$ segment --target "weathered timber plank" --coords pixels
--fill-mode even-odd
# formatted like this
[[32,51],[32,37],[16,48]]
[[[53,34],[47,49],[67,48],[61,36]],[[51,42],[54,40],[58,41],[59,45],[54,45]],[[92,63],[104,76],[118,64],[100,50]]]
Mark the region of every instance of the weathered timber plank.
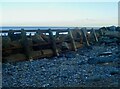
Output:
[[72,50],[77,51],[75,43],[71,30],[68,29],[68,34],[69,34],[72,47]]
[[93,36],[95,41],[98,42],[98,38],[97,37],[94,29],[93,28],[91,29],[92,33],[91,35]]
[[86,35],[87,31],[86,33],[86,28],[82,29],[81,30],[83,37],[83,41],[85,41],[85,45],[87,46],[91,46],[90,45],[87,38],[87,33]]

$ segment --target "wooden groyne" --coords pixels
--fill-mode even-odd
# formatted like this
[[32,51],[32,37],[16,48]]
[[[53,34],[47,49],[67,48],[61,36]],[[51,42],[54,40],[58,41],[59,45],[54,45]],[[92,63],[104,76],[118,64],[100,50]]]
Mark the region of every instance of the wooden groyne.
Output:
[[[19,61],[32,60],[40,58],[56,56],[59,56],[60,53],[71,50],[73,51],[77,51],[77,49],[82,47],[85,46],[89,46],[92,44],[98,43],[99,42],[99,38],[101,38],[101,36],[105,36],[105,35],[118,38],[119,39],[120,32],[120,28],[119,27],[115,29],[118,29],[118,31],[111,31],[107,28],[104,27],[96,30],[92,28],[93,29],[80,28],[82,29],[77,28],[71,29],[60,29],[62,30],[54,29],[55,30],[51,29],[45,30],[40,29],[36,30],[23,30],[25,29],[17,30],[5,30],[0,32],[3,34],[9,34],[6,36],[2,35],[2,61],[5,62],[12,62]],[[31,33],[33,32],[36,34],[32,35]],[[26,33],[30,33],[29,35],[26,35]],[[68,34],[63,34],[66,33]],[[56,34],[53,34],[54,33]]]

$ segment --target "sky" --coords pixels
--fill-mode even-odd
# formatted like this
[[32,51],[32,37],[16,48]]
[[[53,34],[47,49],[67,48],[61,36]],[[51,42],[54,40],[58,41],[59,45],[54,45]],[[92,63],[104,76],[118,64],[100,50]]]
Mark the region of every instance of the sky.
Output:
[[3,26],[72,26],[76,27],[87,26],[96,26],[94,27],[101,26],[105,26],[118,25],[118,3],[116,2],[3,2],[1,3],[0,18],[0,25]]

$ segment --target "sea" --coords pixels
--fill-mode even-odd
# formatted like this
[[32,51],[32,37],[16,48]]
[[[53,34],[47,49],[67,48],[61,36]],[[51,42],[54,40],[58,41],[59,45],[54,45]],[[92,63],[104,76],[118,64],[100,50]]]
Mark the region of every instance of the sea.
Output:
[[[70,28],[68,29],[73,29],[77,27],[58,27],[60,26],[56,27],[44,26],[45,27],[41,26],[1,26],[0,29],[0,36],[6,36],[9,34],[7,33],[2,33],[2,31],[7,30],[22,30],[20,29],[29,30],[38,30],[38,29],[42,30],[46,30],[50,29],[55,30],[67,29]],[[93,29],[98,29],[101,27],[85,27],[88,29],[95,28]],[[35,32],[27,32],[26,35],[29,35],[31,33],[32,36],[33,34],[34,36]],[[55,33],[57,32],[53,32],[53,35],[57,34]],[[65,34],[69,34],[66,32],[62,33]],[[79,29],[84,27],[78,27]],[[16,34],[18,33],[13,33]],[[47,33],[46,35],[48,35]]]

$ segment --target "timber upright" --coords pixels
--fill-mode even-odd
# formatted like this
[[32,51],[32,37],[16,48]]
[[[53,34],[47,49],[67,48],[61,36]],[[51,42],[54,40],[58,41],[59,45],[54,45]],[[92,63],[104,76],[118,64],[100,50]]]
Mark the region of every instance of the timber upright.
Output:
[[81,30],[83,38],[83,43],[85,40],[85,45],[89,47],[90,45],[87,38],[87,33],[86,28],[85,28],[81,29]]
[[29,60],[33,60],[31,56],[31,45],[30,47],[31,43],[30,45],[28,39],[26,35],[26,31],[23,30],[25,29],[21,29],[21,38],[22,36],[21,40],[21,44],[23,48],[23,51],[26,56],[27,59]]
[[50,28],[49,30],[48,30],[51,43],[51,44],[53,51],[53,52],[55,56],[59,56],[58,50],[56,44],[56,42],[52,32]]
[[77,51],[75,41],[74,41],[72,33],[70,29],[68,29],[68,34],[69,34],[72,47],[73,52],[74,51]]

